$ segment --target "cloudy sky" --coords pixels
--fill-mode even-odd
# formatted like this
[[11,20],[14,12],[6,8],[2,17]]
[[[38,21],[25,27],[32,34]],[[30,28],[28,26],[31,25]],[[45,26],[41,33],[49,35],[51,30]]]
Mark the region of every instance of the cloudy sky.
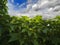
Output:
[[55,16],[60,14],[60,0],[8,0],[7,7],[8,5],[8,11],[11,16],[23,16],[21,15],[26,16],[32,17],[38,15],[42,15],[44,19],[45,18],[50,18],[55,17]]

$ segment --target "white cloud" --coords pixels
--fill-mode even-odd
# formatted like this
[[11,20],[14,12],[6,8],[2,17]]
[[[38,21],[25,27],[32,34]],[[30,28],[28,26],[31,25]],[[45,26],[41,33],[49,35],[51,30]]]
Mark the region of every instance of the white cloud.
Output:
[[[9,3],[8,2],[9,6],[8,5],[9,9],[10,10],[8,10],[10,15],[16,15],[14,16],[21,15],[19,16],[24,15],[31,17],[38,15],[36,14],[40,14],[44,17],[42,18],[52,18],[59,14],[60,14],[60,0],[37,0],[37,2],[35,3],[32,2],[32,0],[28,0],[27,4],[27,8],[23,8],[23,10],[21,7],[26,4],[24,2],[21,6],[20,4],[20,9],[18,11],[14,10],[14,5],[13,5]],[[13,2],[13,1],[12,0],[12,2]]]
[[15,0],[11,0],[12,4],[14,1]]

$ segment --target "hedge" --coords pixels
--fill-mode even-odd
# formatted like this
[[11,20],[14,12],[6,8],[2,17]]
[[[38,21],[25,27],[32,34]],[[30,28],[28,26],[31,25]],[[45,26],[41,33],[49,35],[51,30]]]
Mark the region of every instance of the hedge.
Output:
[[42,16],[36,16],[32,18],[26,17],[28,16],[16,17],[17,16],[13,17],[15,16],[11,17],[8,15],[5,16],[0,18],[0,45],[60,45],[60,16],[57,16],[56,18],[45,20],[42,19]]

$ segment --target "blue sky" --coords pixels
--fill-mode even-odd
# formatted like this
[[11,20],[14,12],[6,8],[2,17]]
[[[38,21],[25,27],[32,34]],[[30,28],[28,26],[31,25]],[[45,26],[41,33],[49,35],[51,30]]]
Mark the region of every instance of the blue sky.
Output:
[[28,1],[26,0],[13,0],[15,2],[12,2],[12,0],[9,0],[10,2],[11,3],[15,5],[18,3],[20,4],[25,3]]
[[[20,5],[27,2],[27,0],[9,0],[7,1],[16,7],[13,9],[17,9],[18,10]],[[25,9],[26,5],[25,4],[22,8],[24,7]]]

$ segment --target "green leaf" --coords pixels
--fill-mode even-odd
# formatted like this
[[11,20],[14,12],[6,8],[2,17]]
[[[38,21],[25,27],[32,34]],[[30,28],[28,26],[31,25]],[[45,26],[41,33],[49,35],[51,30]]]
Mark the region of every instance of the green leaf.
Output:
[[19,40],[19,36],[18,33],[11,33],[10,35],[11,37],[9,41],[10,42],[14,41]]
[[38,41],[34,40],[34,45],[39,45]]

